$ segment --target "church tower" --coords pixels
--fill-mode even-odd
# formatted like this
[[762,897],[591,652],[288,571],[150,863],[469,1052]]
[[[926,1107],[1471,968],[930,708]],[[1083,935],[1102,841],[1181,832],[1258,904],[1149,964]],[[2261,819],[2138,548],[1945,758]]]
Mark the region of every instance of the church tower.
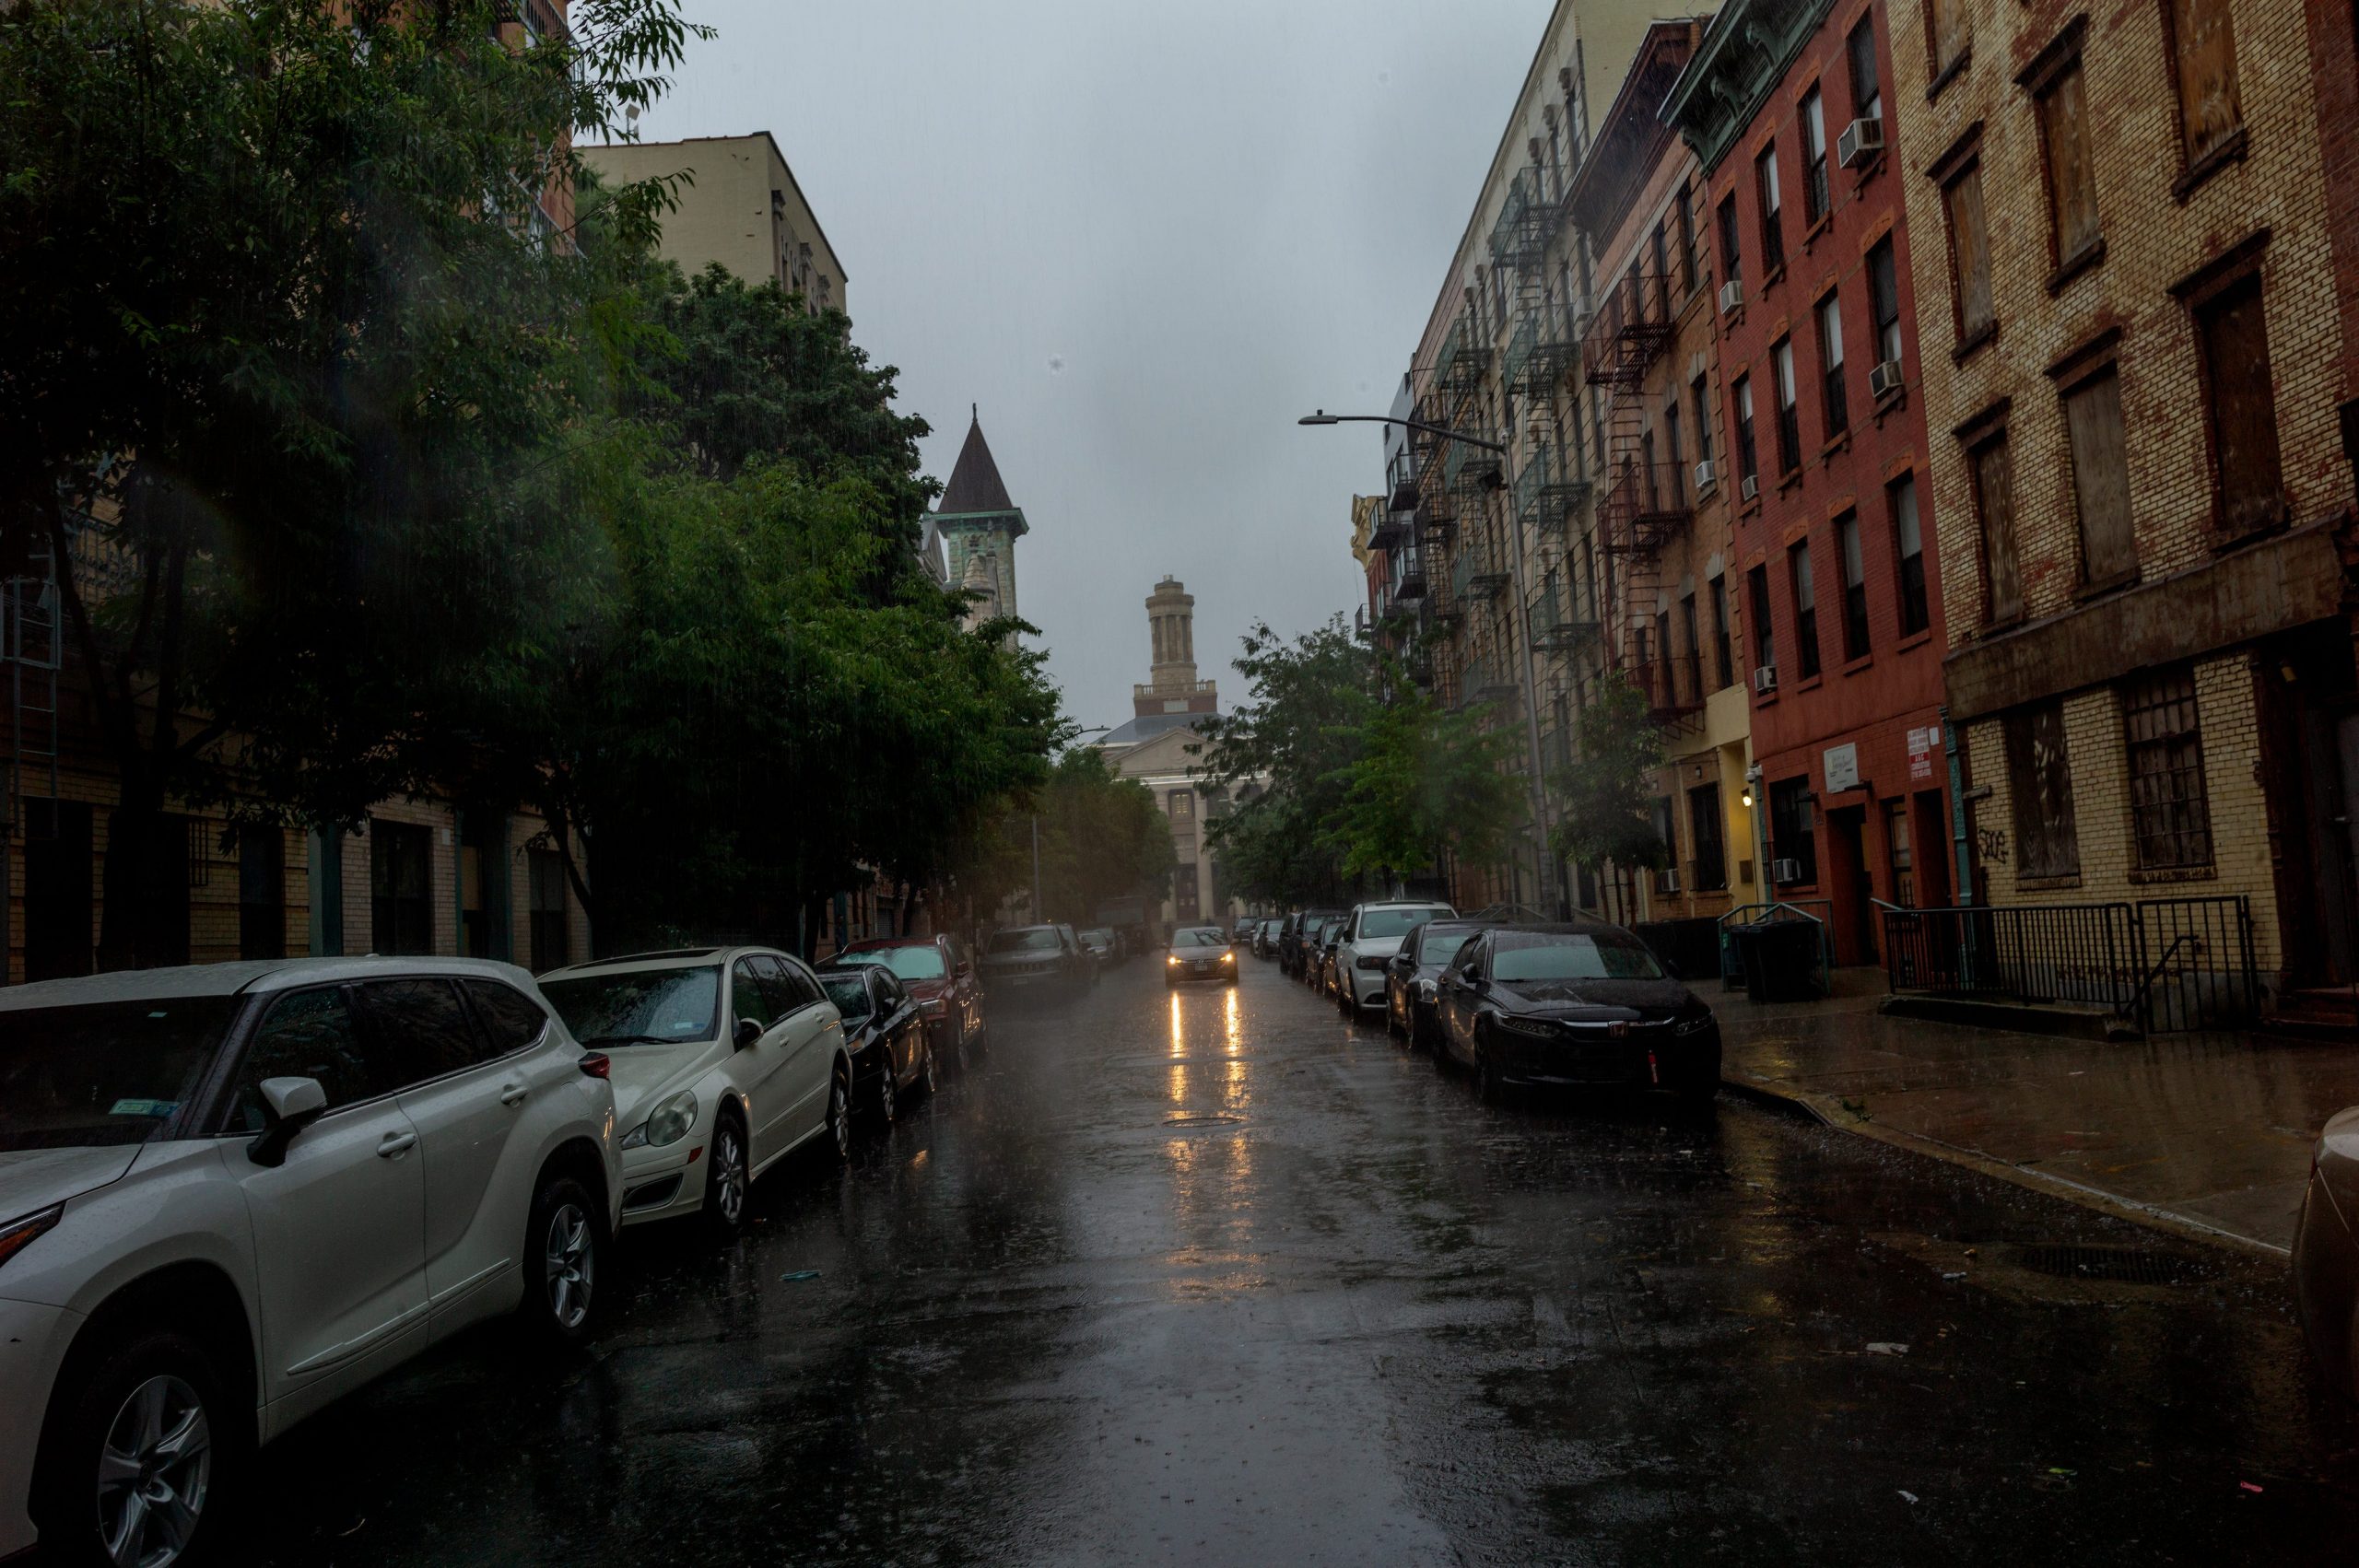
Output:
[[1146,599],[1152,647],[1151,684],[1134,686],[1134,712],[1137,717],[1170,713],[1213,713],[1217,711],[1216,683],[1197,680],[1192,644],[1192,598],[1177,579],[1166,577]]
[[981,592],[969,610],[969,626],[996,615],[1015,616],[1018,614],[1015,543],[1029,530],[1022,512],[1011,500],[980,426],[979,412],[970,405],[970,427],[933,519],[945,554],[945,574],[950,582]]

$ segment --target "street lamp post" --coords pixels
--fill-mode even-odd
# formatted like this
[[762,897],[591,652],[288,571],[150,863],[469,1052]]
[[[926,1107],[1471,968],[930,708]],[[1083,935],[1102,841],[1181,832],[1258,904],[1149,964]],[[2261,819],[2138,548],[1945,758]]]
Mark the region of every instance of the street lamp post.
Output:
[[[1523,635],[1518,638],[1526,710],[1524,723],[1531,796],[1529,803],[1534,833],[1533,860],[1535,898],[1553,883],[1548,873],[1548,823],[1545,793],[1544,766],[1539,738],[1535,680],[1528,622],[1523,624]],[[1297,420],[1302,426],[1326,426],[1347,422],[1368,422],[1422,431],[1507,457],[1508,445],[1423,420],[1392,415],[1335,415],[1320,409]],[[1528,616],[1529,601],[1524,589],[1521,519],[1516,518],[1510,575],[1519,616]],[[1505,488],[1504,474],[1486,482],[1492,490]]]

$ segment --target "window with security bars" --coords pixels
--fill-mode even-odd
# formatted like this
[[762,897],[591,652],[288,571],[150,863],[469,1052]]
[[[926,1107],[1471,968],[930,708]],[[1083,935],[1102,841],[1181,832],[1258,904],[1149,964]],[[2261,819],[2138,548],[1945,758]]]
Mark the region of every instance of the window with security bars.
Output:
[[2212,861],[2196,694],[2192,673],[2185,670],[2145,677],[2123,691],[2123,703],[2134,837],[2139,867],[2145,870],[2208,867]]

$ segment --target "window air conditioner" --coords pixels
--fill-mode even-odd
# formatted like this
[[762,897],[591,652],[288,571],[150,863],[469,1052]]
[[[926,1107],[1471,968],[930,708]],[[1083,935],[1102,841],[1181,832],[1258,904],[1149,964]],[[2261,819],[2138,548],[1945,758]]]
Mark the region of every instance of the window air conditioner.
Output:
[[1888,360],[1876,364],[1871,371],[1870,381],[1872,396],[1880,399],[1900,390],[1904,384],[1901,363],[1897,360]]
[[1756,498],[1758,492],[1758,480],[1756,474],[1746,474],[1742,479],[1740,485],[1740,495],[1742,500],[1749,502]]
[[1838,163],[1846,169],[1855,169],[1884,149],[1884,136],[1881,118],[1853,120],[1837,136]]
[[1741,279],[1731,277],[1721,286],[1719,297],[1719,308],[1722,314],[1731,313],[1744,303],[1744,296]]
[[1801,881],[1801,868],[1797,859],[1776,859],[1772,864],[1772,881],[1778,885],[1790,884]]
[[1698,494],[1707,493],[1713,488],[1717,480],[1717,470],[1715,462],[1710,460],[1703,460],[1696,464],[1693,473],[1694,483]]
[[1767,695],[1776,691],[1778,685],[1776,667],[1772,664],[1756,667],[1753,673],[1753,686],[1756,695]]
[[1681,880],[1679,872],[1675,869],[1662,869],[1656,873],[1656,892],[1664,895],[1677,895],[1681,890]]

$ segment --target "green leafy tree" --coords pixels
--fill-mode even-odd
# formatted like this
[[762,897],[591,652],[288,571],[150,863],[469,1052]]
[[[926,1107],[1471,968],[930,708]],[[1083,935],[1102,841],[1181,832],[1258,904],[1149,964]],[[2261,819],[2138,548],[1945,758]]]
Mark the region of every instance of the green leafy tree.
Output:
[[1668,864],[1670,851],[1652,824],[1650,775],[1664,761],[1660,727],[1649,718],[1645,697],[1625,678],[1615,673],[1603,681],[1576,723],[1576,758],[1556,781],[1564,798],[1560,814],[1551,833],[1551,846],[1562,859],[1594,869],[1609,861],[1622,868],[1660,868]]
[[1077,746],[1060,757],[1040,794],[1043,917],[1086,926],[1096,923],[1097,911],[1109,900],[1133,895],[1163,895],[1177,862],[1168,821],[1146,785],[1117,776],[1098,751]]
[[174,955],[168,905],[185,898],[167,803],[221,800],[296,822],[351,819],[404,777],[431,720],[418,696],[524,635],[523,607],[565,596],[578,525],[533,476],[563,459],[597,366],[616,352],[583,297],[593,277],[537,219],[531,193],[569,187],[574,137],[617,134],[626,107],[653,100],[690,33],[674,0],[585,0],[573,10],[580,39],[516,48],[489,0],[21,0],[0,13],[0,570],[55,571],[67,651],[121,782],[107,834],[100,963],[122,967]]
[[1346,875],[1374,874],[1391,881],[1437,867],[1445,850],[1477,864],[1499,859],[1524,816],[1522,789],[1508,766],[1518,737],[1509,730],[1485,728],[1481,709],[1445,710],[1394,670],[1392,700],[1375,708],[1363,724],[1363,754],[1343,770],[1344,800],[1327,832]]

